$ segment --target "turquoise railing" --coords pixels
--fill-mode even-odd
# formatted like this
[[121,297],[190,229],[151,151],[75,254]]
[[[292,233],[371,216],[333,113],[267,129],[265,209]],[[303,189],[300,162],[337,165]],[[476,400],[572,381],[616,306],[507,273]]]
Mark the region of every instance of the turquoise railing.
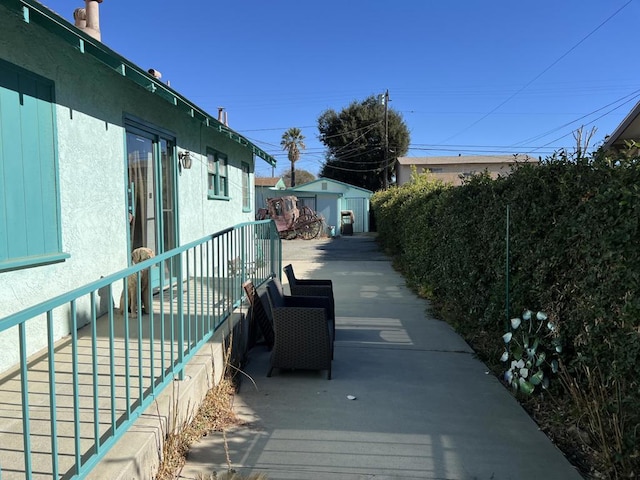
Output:
[[[243,301],[242,282],[249,278],[259,286],[281,269],[281,244],[273,221],[262,221],[243,224],[190,243],[0,320],[0,332],[17,328],[18,368],[0,377],[0,478],[35,478],[70,479],[83,478],[99,461],[167,385],[183,375],[185,365]],[[127,305],[130,299],[127,282],[132,280],[138,306],[143,304],[142,288],[145,278],[149,278],[148,312],[135,316],[126,309],[119,311],[120,291]],[[47,348],[28,357],[28,343],[36,335],[45,335],[46,330]],[[70,333],[59,340],[61,327]]]

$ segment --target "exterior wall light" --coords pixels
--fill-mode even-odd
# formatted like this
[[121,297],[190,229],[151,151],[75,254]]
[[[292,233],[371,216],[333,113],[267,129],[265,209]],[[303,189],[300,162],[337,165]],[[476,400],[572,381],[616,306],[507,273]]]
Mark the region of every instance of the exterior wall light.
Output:
[[192,163],[192,159],[191,155],[189,151],[184,151],[179,153],[178,158],[179,156],[179,162],[184,169],[191,169]]

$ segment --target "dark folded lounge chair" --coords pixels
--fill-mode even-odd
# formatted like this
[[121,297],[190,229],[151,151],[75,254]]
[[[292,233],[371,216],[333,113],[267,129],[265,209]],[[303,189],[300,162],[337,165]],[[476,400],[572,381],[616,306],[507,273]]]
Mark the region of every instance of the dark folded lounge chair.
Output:
[[246,294],[251,307],[252,320],[259,328],[266,344],[269,349],[273,348],[274,340],[273,322],[269,311],[267,311],[268,305],[267,294],[265,290],[262,294],[259,294],[252,281],[248,280],[243,283],[243,288]]

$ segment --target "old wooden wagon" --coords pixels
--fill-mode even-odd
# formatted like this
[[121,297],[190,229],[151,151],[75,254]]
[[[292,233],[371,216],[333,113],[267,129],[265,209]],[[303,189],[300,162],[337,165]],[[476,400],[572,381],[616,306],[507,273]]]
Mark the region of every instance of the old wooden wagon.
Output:
[[267,199],[267,208],[259,209],[256,216],[259,220],[271,218],[275,223],[281,238],[286,239],[300,238],[309,240],[318,237],[321,233],[324,220],[319,216],[312,209],[307,206],[298,207],[297,202],[297,197],[293,196],[285,196]]

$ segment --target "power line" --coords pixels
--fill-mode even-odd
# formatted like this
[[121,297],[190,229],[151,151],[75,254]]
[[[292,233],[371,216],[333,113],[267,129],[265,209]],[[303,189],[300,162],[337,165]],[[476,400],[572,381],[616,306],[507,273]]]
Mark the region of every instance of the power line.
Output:
[[[504,154],[508,155],[517,154],[525,154],[534,151],[529,149],[524,150],[522,149],[516,150],[507,148],[499,149],[484,149],[480,148],[470,149],[456,148],[448,147],[450,148],[436,147],[426,147],[420,148],[414,147],[409,150],[427,151],[446,152],[452,152],[461,153],[459,152],[469,153],[473,155],[478,154]],[[535,150],[543,148],[547,147],[537,147]],[[553,154],[553,148],[548,152]]]
[[[358,132],[361,130],[365,130],[370,131],[374,127],[381,124],[383,120],[379,120],[377,121],[372,123],[349,131],[343,132],[338,133],[333,135],[327,135],[322,138],[328,139],[342,136],[347,135]],[[366,133],[368,132],[363,132]]]
[[[625,104],[622,104],[603,114],[586,124],[587,125],[588,125],[609,114],[624,105]],[[557,139],[553,140],[550,144],[555,142],[573,133],[573,131],[562,136]],[[633,99],[630,100],[626,102],[627,103]],[[637,98],[637,96],[633,98]]]
[[327,168],[344,171],[356,173],[381,172],[380,171],[385,167],[380,165],[374,168],[365,169],[361,169],[349,168],[338,166],[332,164],[326,166]]
[[[490,145],[468,144],[424,144],[412,143],[409,149],[413,149],[421,146],[426,147],[433,148],[437,147],[454,148],[487,148],[508,149],[513,147],[513,145]],[[527,148],[533,148],[532,146]]]
[[[371,125],[370,125],[365,128],[361,128],[352,132],[354,133],[359,130],[366,130],[361,133],[352,139],[351,141],[340,147],[332,154],[335,155],[339,154],[340,152],[348,147],[364,136],[381,122],[377,122]],[[324,138],[332,138],[340,136],[344,136],[346,134],[336,134],[338,135],[328,136]]]
[[[382,123],[382,119],[373,123],[344,132],[342,132],[324,137],[325,139],[329,139],[341,136],[354,134],[365,130],[354,138],[350,143],[354,142]],[[278,150],[278,153],[272,153],[271,155],[275,157],[286,155],[281,152],[281,146],[271,143],[262,141],[245,135],[247,139],[258,145],[267,145]],[[351,152],[355,152],[358,150],[356,149],[345,152],[348,156]],[[346,148],[349,144],[348,143],[339,148]],[[306,150],[300,153],[305,154]],[[272,129],[263,129],[267,131]]]
[[606,19],[602,22],[593,30],[589,33],[562,55],[531,80],[486,114],[459,132],[443,140],[443,143],[467,131],[494,113],[500,108],[510,101],[547,72],[562,60],[613,18],[625,8],[634,1],[630,0],[622,6]]
[[619,102],[624,101],[619,105],[605,114],[598,117],[590,122],[588,123],[592,123],[634,100],[640,96],[640,89],[633,92],[591,112],[578,118],[553,129],[533,137],[528,138],[512,145],[515,146],[528,143],[528,142],[538,140],[547,136],[561,129],[586,118]]
[[[536,152],[540,154],[551,154],[563,147],[549,147],[554,143],[571,134],[573,131],[566,134],[542,146],[520,146],[524,143],[543,138],[563,128],[590,116],[620,102],[621,104],[597,117],[587,124],[591,124],[634,100],[640,96],[640,88],[610,103],[576,119],[539,135],[525,139],[514,144],[504,146],[500,145],[446,144],[410,144],[407,151],[431,151],[481,153],[526,154]],[[361,150],[357,147],[342,152],[339,158],[328,159],[331,161],[336,161],[347,164],[358,165],[365,165],[371,162],[365,161],[351,160],[371,153],[382,146],[378,146],[371,149]],[[322,150],[314,149],[314,152],[305,150],[301,153],[305,160],[312,160],[322,166],[327,165],[327,159],[320,154],[327,153],[326,149]],[[353,133],[363,130],[370,130],[381,122],[363,126],[346,133]],[[344,167],[332,167],[347,171],[375,171],[380,168],[367,170],[351,169]],[[250,138],[254,143],[271,144]],[[287,155],[280,152],[272,155],[275,157]],[[368,132],[364,132],[351,142],[353,142]],[[348,144],[341,147],[343,150]],[[313,159],[308,157],[318,157]],[[342,135],[338,134],[331,137]]]
[[[238,133],[251,132],[275,131],[284,131],[288,130],[289,127],[274,127],[274,128],[252,129],[242,130],[238,130]],[[301,129],[306,128],[314,128],[317,126],[315,125],[310,125],[312,126],[308,126],[296,127]]]

